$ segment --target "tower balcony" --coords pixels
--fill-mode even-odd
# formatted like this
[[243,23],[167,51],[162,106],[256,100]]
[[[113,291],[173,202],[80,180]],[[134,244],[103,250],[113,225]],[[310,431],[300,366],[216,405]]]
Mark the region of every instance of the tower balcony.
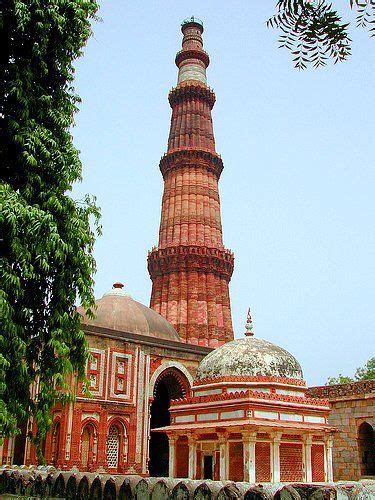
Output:
[[185,246],[181,245],[172,247],[162,248],[162,249],[155,247],[148,253],[148,268],[151,279],[158,276],[171,273],[184,271],[189,272],[193,271],[211,273],[225,279],[229,284],[234,268],[234,256],[233,252],[227,249],[210,248],[196,245],[191,245]]

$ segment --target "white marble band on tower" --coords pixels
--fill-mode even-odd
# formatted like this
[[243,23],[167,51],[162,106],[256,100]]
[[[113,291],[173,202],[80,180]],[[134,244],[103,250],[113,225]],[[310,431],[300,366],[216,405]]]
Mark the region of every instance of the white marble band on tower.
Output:
[[178,74],[178,84],[179,84],[185,81],[192,80],[196,80],[201,82],[205,84],[207,83],[206,74],[206,68],[200,65],[195,63],[195,60],[187,60],[185,64],[180,66]]
[[192,17],[183,21],[182,26],[183,37],[182,46],[182,50],[176,55],[176,63],[179,69],[178,78],[178,85],[186,81],[196,81],[205,84],[207,83],[206,74],[206,69],[209,63],[209,59],[208,55],[203,49],[203,42],[202,38],[203,28],[203,22],[193,16]]

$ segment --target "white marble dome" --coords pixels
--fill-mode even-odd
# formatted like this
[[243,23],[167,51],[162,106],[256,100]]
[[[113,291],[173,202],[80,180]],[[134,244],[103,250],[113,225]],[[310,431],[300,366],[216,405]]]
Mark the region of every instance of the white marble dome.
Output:
[[300,365],[294,356],[287,351],[276,345],[262,339],[251,336],[247,336],[243,338],[236,339],[217,348],[205,357],[201,362],[198,368],[196,379],[201,380],[208,378],[235,377],[246,377],[265,376],[278,377],[303,380],[303,373]]

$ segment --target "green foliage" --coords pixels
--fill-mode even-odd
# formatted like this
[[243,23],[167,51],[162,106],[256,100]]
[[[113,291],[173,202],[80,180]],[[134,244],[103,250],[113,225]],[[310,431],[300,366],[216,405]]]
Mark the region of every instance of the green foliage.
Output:
[[[288,49],[291,53],[295,67],[299,69],[305,69],[309,64],[315,67],[324,66],[330,58],[335,63],[346,60],[351,52],[351,41],[348,34],[349,23],[344,23],[340,16],[330,3],[325,0],[278,0],[276,5],[277,13],[267,21],[267,26],[280,29],[282,33],[279,39],[280,47]],[[371,0],[350,0],[350,7],[357,9],[357,26],[368,29],[371,36],[375,37],[375,3]]]
[[341,374],[340,373],[338,377],[329,377],[328,380],[327,384],[329,385],[344,384],[349,383],[354,381],[351,377],[345,376],[344,376]]
[[356,21],[357,27],[367,29],[369,32],[371,37],[375,37],[375,3],[371,0],[350,0],[350,6],[357,9],[357,14]]
[[358,381],[364,380],[375,379],[375,357],[371,357],[368,361],[364,367],[357,368],[354,378],[348,377],[341,374],[337,377],[330,377],[327,383],[328,385],[343,384]]
[[281,28],[282,34],[279,39],[280,47],[284,47],[291,51],[295,67],[304,70],[309,63],[316,67],[325,65],[329,56],[336,62],[346,59],[350,53],[350,42],[347,31],[348,24],[343,24],[337,12],[333,10],[331,5],[322,0],[315,2],[307,0],[279,0],[277,4],[278,13],[268,20],[267,26]]
[[74,64],[91,34],[91,22],[95,17],[98,8],[96,0],[7,0],[3,2],[1,26],[1,69],[4,76],[0,107],[0,119],[2,128],[0,206],[1,253],[0,258],[0,316],[2,321],[0,333],[0,437],[16,433],[18,424],[31,416],[38,429],[33,438],[38,450],[38,459],[42,461],[40,445],[51,423],[49,410],[58,402],[65,403],[72,398],[67,381],[72,377],[84,378],[87,349],[75,304],[78,299],[90,316],[94,305],[93,278],[96,268],[92,253],[96,232],[100,233],[99,211],[92,197],[76,202],[68,194],[75,182],[81,179],[81,164],[78,150],[74,147],[70,130],[79,100],[73,88]]
[[375,379],[375,357],[371,357],[368,361],[365,366],[365,367],[356,369],[355,378],[357,380],[364,380]]

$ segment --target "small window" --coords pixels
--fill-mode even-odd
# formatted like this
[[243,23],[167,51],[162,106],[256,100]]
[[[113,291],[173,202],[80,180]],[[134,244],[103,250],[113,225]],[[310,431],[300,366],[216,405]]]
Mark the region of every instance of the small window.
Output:
[[91,390],[97,391],[99,390],[100,360],[100,354],[98,353],[91,353],[91,359],[89,359],[87,370],[87,377],[89,381]]
[[127,374],[128,362],[127,358],[120,358],[120,357],[116,359],[115,374],[115,385],[114,390],[115,394],[126,394],[127,390],[127,385],[126,380]]

